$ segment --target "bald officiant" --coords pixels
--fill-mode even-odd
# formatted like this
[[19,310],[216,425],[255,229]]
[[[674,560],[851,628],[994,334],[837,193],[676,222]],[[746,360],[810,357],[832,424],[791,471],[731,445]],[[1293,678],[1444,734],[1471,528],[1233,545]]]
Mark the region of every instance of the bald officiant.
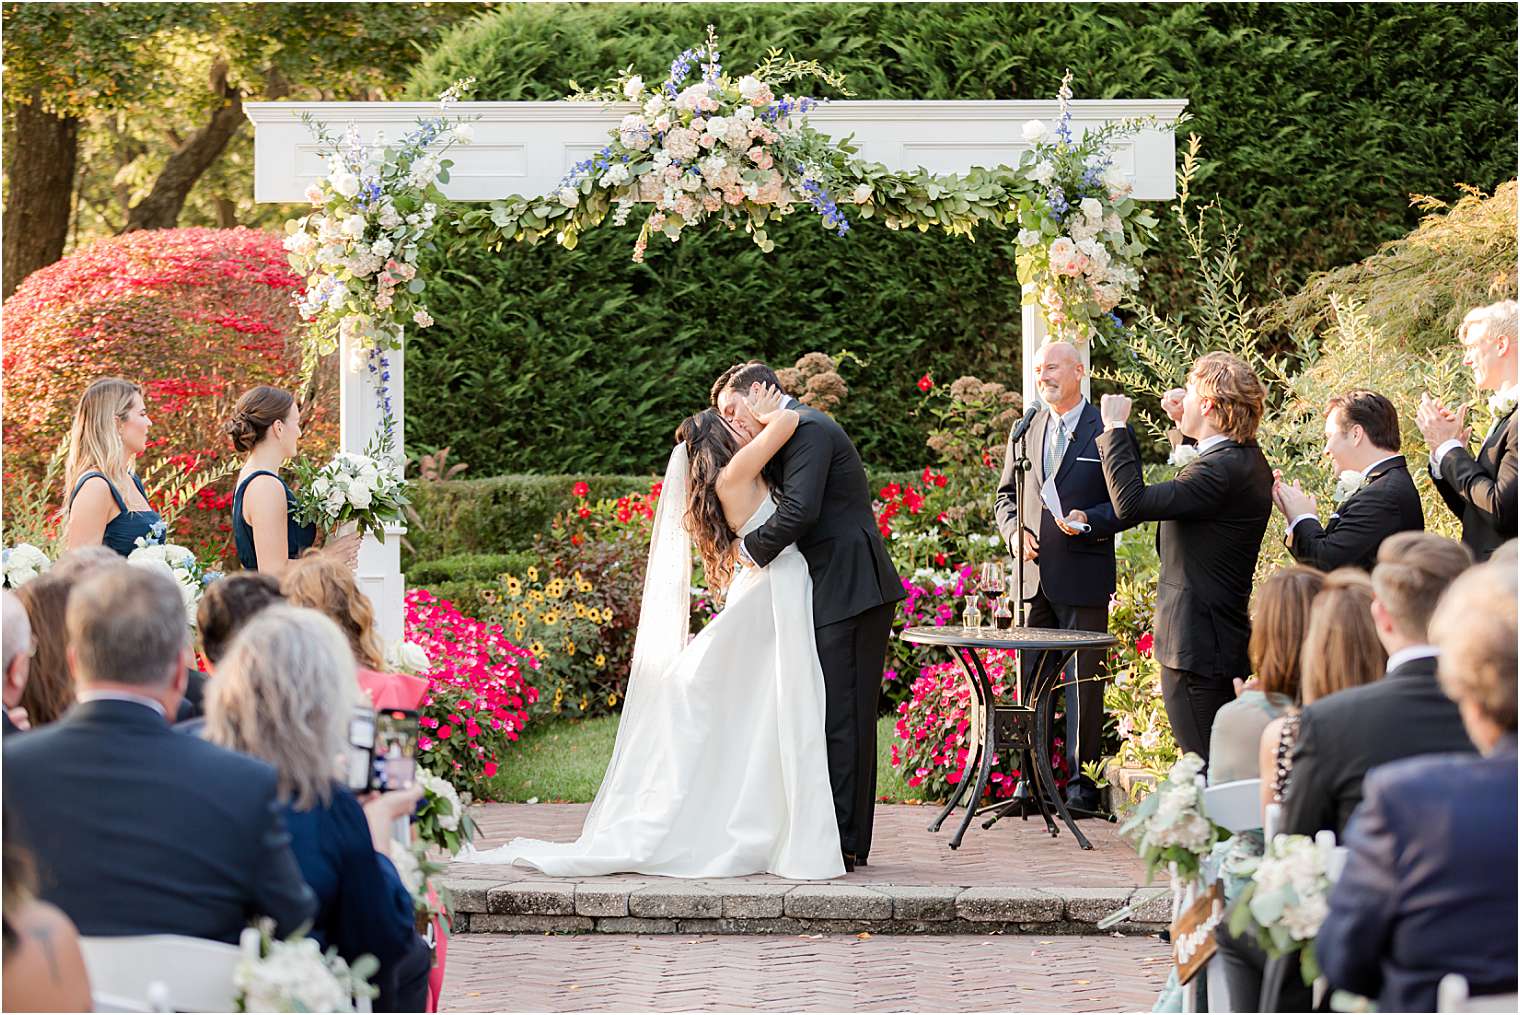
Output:
[[[1027,626],[1103,632],[1108,631],[1108,604],[1115,587],[1114,533],[1121,529],[1111,505],[1095,440],[1104,428],[1099,411],[1083,396],[1084,364],[1075,346],[1053,341],[1038,349],[1033,371],[1042,404],[1017,442],[1011,432],[995,509],[997,524],[1015,560],[1023,560]],[[1101,803],[1096,784],[1080,773],[1082,765],[1102,761],[1104,653],[1082,652],[1064,674],[1066,723],[1065,752],[1070,779],[1065,802],[1077,811],[1098,812]],[[1025,456],[1030,464],[1023,483],[1022,533],[1016,499],[1015,474]],[[1074,509],[1085,513],[1087,528],[1079,531],[1065,520]],[[1054,516],[1050,507],[1057,502],[1064,516]],[[1025,666],[1025,683],[1035,675]]]

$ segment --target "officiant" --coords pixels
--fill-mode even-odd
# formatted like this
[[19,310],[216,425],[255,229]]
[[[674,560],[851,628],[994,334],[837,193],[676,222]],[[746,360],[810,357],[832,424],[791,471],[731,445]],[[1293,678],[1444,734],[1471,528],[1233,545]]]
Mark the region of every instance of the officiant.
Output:
[[[1077,349],[1064,341],[1042,345],[1033,365],[1041,407],[1010,433],[995,509],[998,527],[1015,560],[1023,562],[1026,626],[1104,632],[1108,631],[1108,605],[1115,588],[1114,532],[1121,528],[1111,507],[1095,439],[1103,430],[1099,410],[1082,395],[1085,368]],[[1095,783],[1080,773],[1082,765],[1102,761],[1104,654],[1084,651],[1064,672],[1066,728],[1064,746],[1069,774],[1065,802],[1076,811],[1097,812],[1101,803]],[[1030,467],[1024,478],[1022,512],[1018,509],[1015,473],[1026,456]],[[1073,509],[1085,513],[1087,529],[1075,528],[1065,519]],[[1023,679],[1027,687],[1035,675],[1025,657]]]

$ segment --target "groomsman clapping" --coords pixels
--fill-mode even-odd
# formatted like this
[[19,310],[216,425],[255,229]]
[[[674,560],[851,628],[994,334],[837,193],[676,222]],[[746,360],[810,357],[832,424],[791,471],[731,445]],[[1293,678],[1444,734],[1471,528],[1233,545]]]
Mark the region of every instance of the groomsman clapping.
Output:
[[1372,391],[1356,390],[1330,399],[1325,417],[1326,453],[1338,474],[1335,491],[1336,507],[1325,526],[1319,523],[1317,499],[1303,491],[1298,482],[1284,483],[1279,472],[1274,472],[1273,503],[1288,521],[1287,546],[1297,562],[1326,572],[1349,565],[1370,571],[1376,560],[1378,548],[1387,537],[1403,530],[1424,530],[1424,519],[1420,498],[1399,448],[1401,441],[1397,411],[1387,398]]
[[1520,395],[1520,352],[1517,348],[1517,303],[1512,299],[1469,311],[1457,332],[1463,348],[1463,362],[1472,370],[1477,389],[1494,393],[1488,399],[1494,420],[1475,457],[1467,450],[1471,432],[1465,425],[1465,406],[1453,412],[1437,399],[1424,394],[1415,421],[1430,448],[1430,473],[1445,502],[1462,521],[1462,539],[1479,561],[1486,560],[1496,547],[1517,535],[1517,459],[1515,409]]

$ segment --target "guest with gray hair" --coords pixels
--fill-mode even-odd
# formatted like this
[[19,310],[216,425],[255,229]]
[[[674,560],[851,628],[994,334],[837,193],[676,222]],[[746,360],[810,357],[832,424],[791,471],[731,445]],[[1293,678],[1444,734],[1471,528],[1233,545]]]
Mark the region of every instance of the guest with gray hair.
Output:
[[72,591],[67,606],[68,659],[78,691],[78,703],[59,723],[4,742],[6,811],[38,860],[42,898],[63,910],[86,936],[177,934],[235,943],[251,917],[270,916],[283,937],[310,919],[315,904],[295,861],[278,801],[276,772],[268,764],[174,732],[169,724],[184,691],[190,653],[182,597],[172,577],[154,570],[120,564],[94,572]]
[[3,604],[3,653],[3,699],[4,711],[0,715],[4,737],[29,728],[25,710],[21,703],[28,677],[28,669],[33,648],[32,634],[25,608],[15,595],[7,590],[0,593],[0,600]]
[[1475,457],[1467,448],[1472,432],[1465,425],[1465,406],[1453,411],[1426,393],[1417,412],[1416,423],[1430,448],[1430,473],[1447,505],[1462,521],[1462,539],[1472,550],[1478,561],[1486,560],[1496,547],[1517,535],[1520,522],[1517,500],[1520,492],[1515,410],[1520,398],[1520,314],[1515,300],[1506,300],[1470,311],[1459,326],[1458,337],[1463,349],[1463,362],[1471,369],[1477,389],[1493,393],[1487,398],[1492,422]]
[[332,944],[349,963],[368,953],[380,961],[375,1011],[420,1011],[426,1003],[431,952],[415,929],[414,902],[388,855],[396,819],[410,815],[422,794],[421,786],[378,794],[362,806],[337,775],[335,759],[347,754],[349,722],[360,699],[354,660],[346,636],[334,622],[314,609],[269,604],[246,622],[218,662],[207,700],[206,737],[212,742],[273,764],[294,855],[319,904],[311,935],[324,948]]
[[1514,993],[1517,986],[1517,804],[1516,710],[1517,702],[1517,571],[1512,551],[1459,576],[1442,598],[1430,623],[1430,639],[1441,651],[1438,673],[1441,688],[1456,704],[1470,738],[1482,753],[1422,756],[1378,767],[1366,775],[1363,801],[1353,814],[1344,838],[1349,855],[1343,875],[1330,893],[1329,910],[1314,947],[1329,984],[1375,1000],[1380,1011],[1434,1011],[1439,981],[1450,972],[1462,975],[1473,995]]

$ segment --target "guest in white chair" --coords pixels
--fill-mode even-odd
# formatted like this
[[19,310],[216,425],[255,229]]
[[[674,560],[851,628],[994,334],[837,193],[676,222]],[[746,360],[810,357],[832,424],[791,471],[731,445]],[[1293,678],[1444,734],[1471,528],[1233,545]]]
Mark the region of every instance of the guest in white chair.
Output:
[[1453,971],[1467,979],[1472,994],[1513,994],[1517,988],[1517,757],[1516,753],[1517,573],[1513,557],[1502,559],[1502,548],[1493,561],[1459,577],[1440,601],[1430,625],[1431,641],[1441,649],[1438,676],[1443,691],[1456,703],[1469,737],[1482,753],[1426,755],[1382,765],[1366,774],[1362,801],[1353,814],[1343,840],[1350,854],[1316,942],[1317,957],[1331,986],[1374,999],[1380,1011],[1435,1011],[1439,980]]

